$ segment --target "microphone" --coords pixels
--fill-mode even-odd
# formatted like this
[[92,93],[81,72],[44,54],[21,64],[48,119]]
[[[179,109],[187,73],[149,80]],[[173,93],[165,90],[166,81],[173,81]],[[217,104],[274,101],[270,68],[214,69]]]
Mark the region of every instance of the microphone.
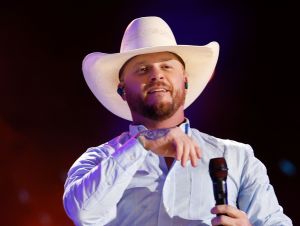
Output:
[[214,158],[210,160],[209,165],[209,171],[213,184],[214,196],[216,203],[216,205],[228,204],[227,195],[227,185],[226,181],[228,172],[227,173],[228,170],[225,158],[221,157],[222,158]]

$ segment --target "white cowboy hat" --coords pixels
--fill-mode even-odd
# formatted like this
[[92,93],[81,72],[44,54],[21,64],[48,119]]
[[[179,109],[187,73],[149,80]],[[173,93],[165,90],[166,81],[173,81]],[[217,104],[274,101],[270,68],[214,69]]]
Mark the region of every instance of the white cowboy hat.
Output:
[[132,117],[127,102],[124,101],[117,92],[117,88],[119,83],[119,70],[126,61],[134,56],[144,54],[156,52],[165,52],[163,51],[173,52],[180,56],[185,62],[188,75],[189,86],[184,107],[186,108],[198,97],[205,87],[213,74],[217,62],[219,51],[219,46],[217,42],[210,42],[209,44],[202,46],[178,45],[170,28],[165,21],[158,17],[151,16],[138,18],[134,20],[130,23],[125,31],[121,44],[120,53],[116,53],[110,54],[106,53],[96,52],[89,54],[84,58],[82,68],[85,79],[90,89],[97,98],[109,111],[122,118],[132,121]]

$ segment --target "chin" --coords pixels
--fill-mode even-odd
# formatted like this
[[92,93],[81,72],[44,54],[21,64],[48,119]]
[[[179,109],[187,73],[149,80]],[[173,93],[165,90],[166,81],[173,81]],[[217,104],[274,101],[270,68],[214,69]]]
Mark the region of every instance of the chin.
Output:
[[172,104],[173,102],[173,100],[169,97],[163,97],[161,98],[147,98],[145,101],[145,102],[148,106],[163,105],[168,104]]

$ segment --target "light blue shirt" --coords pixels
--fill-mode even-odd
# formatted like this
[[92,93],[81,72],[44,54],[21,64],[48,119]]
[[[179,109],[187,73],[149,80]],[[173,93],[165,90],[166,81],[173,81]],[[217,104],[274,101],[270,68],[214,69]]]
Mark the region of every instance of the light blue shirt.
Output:
[[229,169],[227,178],[228,198],[228,204],[237,207],[247,213],[250,222],[254,225],[283,225],[292,225],[291,221],[284,213],[278,202],[272,186],[269,182],[265,166],[254,156],[252,148],[248,145],[230,140],[219,139],[190,128],[188,120],[179,127],[196,141],[202,151],[202,157],[195,168],[188,162],[186,167],[182,167],[179,161],[175,160],[169,172],[164,158],[144,149],[140,143],[134,137],[140,130],[145,130],[144,126],[136,126],[130,125],[129,131],[100,146],[90,148],[73,164],[68,173],[63,199],[66,212],[76,225],[85,226],[190,226],[211,225],[211,219],[216,216],[210,213],[211,208],[215,205],[212,182],[208,170],[208,165],[211,158],[225,157]]

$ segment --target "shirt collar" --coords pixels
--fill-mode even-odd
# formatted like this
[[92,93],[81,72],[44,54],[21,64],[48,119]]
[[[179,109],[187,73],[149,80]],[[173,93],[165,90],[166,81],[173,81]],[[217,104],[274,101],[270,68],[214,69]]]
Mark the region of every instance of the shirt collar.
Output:
[[[129,132],[130,136],[134,136],[138,133],[142,131],[147,130],[147,128],[143,125],[136,125],[130,124],[129,127]],[[191,132],[190,123],[188,119],[186,117],[185,119],[182,123],[178,125],[182,130],[184,132],[189,136],[191,136]]]

